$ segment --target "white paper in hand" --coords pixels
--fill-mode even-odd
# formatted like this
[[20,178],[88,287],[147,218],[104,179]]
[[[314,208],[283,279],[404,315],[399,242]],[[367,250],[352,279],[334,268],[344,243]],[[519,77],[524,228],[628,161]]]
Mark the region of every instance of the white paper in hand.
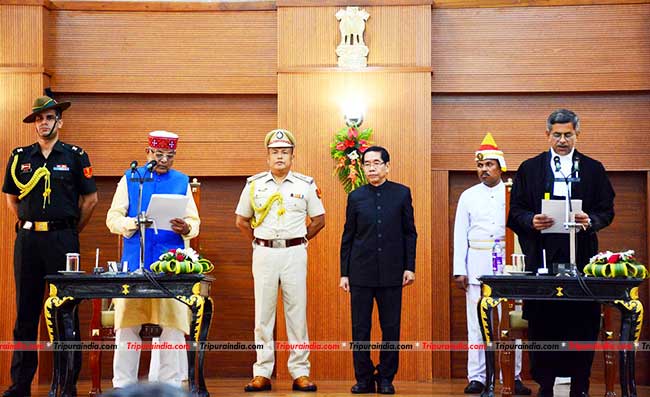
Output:
[[171,220],[175,218],[183,218],[186,212],[186,209],[189,197],[187,195],[167,194],[152,194],[150,202],[147,211],[147,217],[155,222],[155,226],[157,229],[168,230],[172,230]]
[[[554,220],[554,224],[549,228],[541,231],[542,234],[553,233],[568,234],[570,231],[564,227],[566,206],[565,200],[542,200],[541,210],[543,214],[545,214]],[[572,199],[571,202],[573,213],[578,213],[582,212],[582,200],[578,199]]]

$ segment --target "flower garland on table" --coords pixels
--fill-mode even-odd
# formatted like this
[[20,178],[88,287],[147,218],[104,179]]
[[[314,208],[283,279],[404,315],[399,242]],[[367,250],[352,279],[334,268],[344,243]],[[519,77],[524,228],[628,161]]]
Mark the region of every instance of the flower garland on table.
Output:
[[176,249],[171,249],[159,256],[159,260],[151,264],[150,267],[151,271],[158,273],[182,274],[191,273],[199,274],[211,272],[214,268],[213,264],[207,259],[200,256],[196,251],[191,248],[182,249],[178,248]]
[[583,270],[584,274],[588,276],[603,277],[613,278],[618,277],[641,278],[642,279],[648,278],[648,272],[645,266],[636,260],[634,250],[626,250],[628,251],[614,253],[610,251],[601,252],[591,258],[590,263],[585,266]]
[[368,183],[362,167],[361,160],[362,155],[371,145],[370,139],[373,132],[372,128],[367,128],[361,131],[355,126],[343,128],[336,133],[330,147],[331,157],[337,161],[334,171],[343,186],[346,193],[349,193],[359,187]]

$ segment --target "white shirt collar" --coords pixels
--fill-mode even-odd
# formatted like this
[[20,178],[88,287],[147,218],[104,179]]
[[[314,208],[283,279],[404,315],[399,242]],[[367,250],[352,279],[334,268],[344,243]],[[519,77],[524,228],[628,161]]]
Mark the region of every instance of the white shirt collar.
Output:
[[569,154],[563,155],[558,154],[552,149],[554,148],[550,148],[551,158],[551,162],[553,162],[553,158],[556,156],[558,156],[559,157],[561,161],[567,161],[571,162],[572,160],[575,149],[573,147]]
[[[292,171],[290,170],[281,183],[282,183],[285,181],[294,182],[294,177]],[[268,174],[268,175],[266,179],[266,182],[272,181],[276,182],[275,181],[274,177],[271,171],[269,169]]]
[[487,186],[486,184],[481,182],[480,185],[485,189],[488,191],[491,191],[501,189],[504,185],[503,181],[499,179],[499,183],[492,187]]

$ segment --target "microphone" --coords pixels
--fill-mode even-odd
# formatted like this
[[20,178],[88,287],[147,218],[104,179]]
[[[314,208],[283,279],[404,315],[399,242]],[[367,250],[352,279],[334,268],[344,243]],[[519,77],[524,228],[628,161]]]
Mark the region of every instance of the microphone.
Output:
[[574,160],[573,167],[574,173],[577,173],[579,170],[579,158],[577,155]]
[[555,171],[558,172],[562,169],[561,168],[560,160],[559,156],[555,156],[553,159],[555,167]]
[[156,168],[157,162],[156,160],[152,160],[148,162],[145,167],[146,167],[146,171],[149,172],[149,179],[152,180],[153,178],[153,174],[155,166]]
[[137,160],[133,160],[130,164],[130,175],[131,181],[133,181],[137,180],[135,176],[135,175],[137,172],[139,176],[139,172],[137,170],[138,162]]

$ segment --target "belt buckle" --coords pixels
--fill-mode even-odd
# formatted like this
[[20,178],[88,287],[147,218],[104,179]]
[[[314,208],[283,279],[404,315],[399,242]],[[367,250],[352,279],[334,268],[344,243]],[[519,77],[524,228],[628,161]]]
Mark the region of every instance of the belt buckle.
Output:
[[48,231],[48,222],[40,222],[36,221],[38,222],[34,222],[34,231],[38,231],[40,232],[44,231]]
[[286,240],[271,240],[271,247],[274,248],[286,248]]

